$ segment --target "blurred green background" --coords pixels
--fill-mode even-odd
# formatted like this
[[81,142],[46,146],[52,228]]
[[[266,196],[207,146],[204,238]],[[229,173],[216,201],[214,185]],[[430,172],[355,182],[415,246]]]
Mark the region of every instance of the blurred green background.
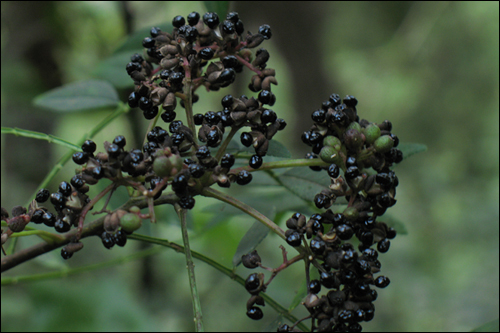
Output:
[[[401,141],[424,143],[429,149],[395,167],[400,181],[396,204],[389,213],[404,223],[409,234],[398,236],[382,259],[382,273],[390,277],[391,285],[378,293],[375,320],[363,324],[364,331],[468,331],[499,316],[499,2],[233,2],[230,9],[238,11],[246,29],[255,32],[262,23],[271,24],[273,37],[262,45],[272,54],[267,66],[276,68],[279,85],[273,89],[278,99],[273,109],[290,124],[278,137],[298,158],[308,151],[299,136],[311,126],[310,114],[332,93],[357,96],[359,116],[378,123],[388,118]],[[192,11],[206,12],[200,2],[1,2],[1,125],[49,133],[74,142],[110,111],[69,114],[50,113],[31,106],[34,96],[63,84],[96,77],[95,73],[133,31],[170,22],[175,15],[186,15]],[[59,279],[2,287],[1,331],[193,331],[192,311],[184,257],[167,248],[151,258]],[[65,150],[42,141],[1,135],[1,203],[7,209],[26,202]],[[195,261],[205,325],[207,331],[262,331],[275,319],[275,311],[266,306],[264,319],[255,323],[245,316],[245,304],[249,294],[243,288],[209,266]],[[211,216],[195,209],[192,248],[229,266],[239,240],[254,221],[236,218],[208,230],[202,229]],[[98,239],[84,239],[85,248],[68,261],[63,261],[56,250],[4,273],[2,277],[48,272],[105,261],[141,250],[145,246],[130,240],[125,248],[104,249]],[[267,293],[287,307],[303,279],[303,267],[291,267],[273,281]],[[132,112],[107,128],[94,139],[99,143],[121,134],[140,141],[147,122],[141,121],[142,115]],[[158,212],[165,222],[144,226],[139,232],[180,242],[180,230],[170,207]],[[228,93],[247,94],[248,77],[237,79],[234,89],[203,95],[194,112],[218,110],[220,98]],[[280,265],[279,238],[270,236],[257,248],[267,266]],[[60,181],[69,179],[75,165],[68,164],[50,187],[54,191]],[[32,236],[19,241],[20,248],[40,241]],[[210,201],[197,198],[197,209],[209,205]],[[238,266],[237,273],[247,277],[249,270]],[[131,90],[121,89],[122,97]],[[297,309],[298,318],[305,313]]]

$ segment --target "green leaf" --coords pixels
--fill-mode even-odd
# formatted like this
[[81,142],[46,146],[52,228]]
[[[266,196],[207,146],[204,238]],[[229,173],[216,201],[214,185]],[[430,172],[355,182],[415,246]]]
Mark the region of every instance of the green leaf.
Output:
[[482,325],[472,330],[471,332],[499,332],[499,319],[497,319]]
[[403,153],[403,160],[404,160],[413,155],[423,152],[427,150],[427,146],[423,144],[415,143],[401,143],[398,145],[398,149]]
[[21,129],[17,128],[3,127],[2,126],[1,131],[2,134],[12,134],[18,136],[31,138],[35,139],[49,141],[47,142],[58,144],[67,148],[78,151],[81,151],[81,147],[65,140],[59,138],[52,135],[38,132]]
[[308,167],[296,167],[278,176],[280,182],[291,192],[302,199],[311,202],[314,200],[315,195],[323,190],[328,188],[328,186],[331,182],[330,178],[326,172],[317,172],[313,171]]
[[46,109],[58,112],[76,112],[106,108],[116,108],[120,102],[116,90],[109,82],[98,80],[89,80],[72,83],[62,86],[37,96],[34,101],[35,105]]
[[384,216],[378,217],[379,222],[380,220],[384,222],[390,227],[394,228],[397,232],[398,235],[407,235],[408,233],[407,229],[405,225],[402,221],[395,217],[387,214],[382,215]]
[[[131,52],[129,58],[135,53],[143,54],[145,50],[142,46],[142,42],[144,38],[150,35],[151,26],[142,28],[135,31],[131,34],[128,37],[114,52],[114,54],[121,53],[125,51]],[[165,23],[158,24],[154,27],[159,27],[162,31],[166,32],[171,33],[173,29],[171,22],[167,22]],[[125,67],[122,68],[125,70]],[[128,62],[130,62],[130,58]],[[124,66],[127,64],[125,63]]]
[[93,74],[93,75],[109,82],[115,87],[119,89],[131,88],[134,86],[134,82],[126,72],[126,66],[130,61],[130,57],[135,53],[142,54],[142,49],[136,48],[135,50],[129,51],[125,51],[115,54],[103,61],[98,64]]
[[215,12],[218,14],[221,23],[226,18],[229,8],[229,1],[203,1],[204,4],[207,9],[208,12]]
[[269,146],[268,151],[266,155],[269,156],[281,157],[286,158],[291,158],[292,156],[290,152],[283,144],[278,141],[274,140],[270,140],[269,142]]
[[[144,56],[145,50],[142,46],[143,37],[150,36],[151,27],[147,27],[136,31],[127,38],[120,47],[115,50],[112,56],[100,62],[92,73],[93,75],[109,82],[118,89],[132,88],[134,85],[133,81],[127,73],[125,68],[130,61],[131,56],[136,53]],[[154,26],[159,27],[162,31],[171,32],[174,27],[169,23],[165,23]]]
[[[258,221],[255,221],[254,223],[241,239],[232,260],[233,266],[234,267],[238,266],[242,261],[242,256],[249,253],[255,249],[266,237],[269,233],[270,229]],[[273,216],[271,220],[275,218]]]

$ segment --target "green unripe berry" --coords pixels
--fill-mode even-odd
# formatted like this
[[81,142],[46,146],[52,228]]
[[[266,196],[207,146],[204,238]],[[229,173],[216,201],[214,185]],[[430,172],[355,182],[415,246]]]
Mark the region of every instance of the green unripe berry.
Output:
[[182,168],[183,163],[182,158],[177,155],[173,154],[168,157],[166,156],[160,156],[156,157],[153,163],[153,169],[156,174],[160,177],[166,177],[177,174]]
[[129,208],[129,212],[134,213],[140,213],[140,208],[136,206],[133,206]]
[[358,131],[359,132],[363,131],[362,130],[361,125],[357,122],[351,122],[346,129],[347,130],[354,129]]
[[394,144],[394,142],[392,138],[388,135],[384,135],[375,140],[374,144],[375,150],[379,153],[385,153],[389,151],[393,148]]
[[331,163],[340,164],[339,162],[340,156],[337,150],[333,149],[335,148],[331,146],[324,146],[321,150],[319,156],[322,160],[328,163]]
[[377,140],[380,136],[380,128],[375,124],[369,124],[364,130],[364,132],[366,139],[367,144],[371,144]]
[[123,216],[120,220],[121,229],[126,232],[128,233],[132,233],[136,230],[140,228],[142,225],[142,221],[138,215],[132,213],[128,213]]
[[330,135],[330,136],[325,137],[323,140],[323,145],[332,147],[337,151],[341,149],[341,142],[339,138]]
[[347,207],[343,212],[343,214],[348,221],[355,221],[359,216],[359,212],[356,208],[352,207]]

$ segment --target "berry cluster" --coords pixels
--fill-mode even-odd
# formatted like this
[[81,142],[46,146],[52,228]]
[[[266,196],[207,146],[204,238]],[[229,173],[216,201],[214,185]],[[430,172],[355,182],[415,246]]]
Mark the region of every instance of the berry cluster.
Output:
[[[16,212],[11,220],[2,213],[12,230],[22,230],[28,222],[43,223],[54,228],[59,232],[68,232],[72,226],[78,226],[81,233],[86,213],[92,208],[93,204],[87,194],[90,185],[95,185],[102,179],[110,179],[115,186],[129,186],[148,198],[157,199],[169,185],[177,197],[179,206],[184,209],[192,209],[199,191],[216,183],[222,187],[229,187],[232,181],[242,186],[251,182],[253,176],[246,170],[230,171],[235,162],[235,156],[224,151],[230,139],[244,126],[251,129],[241,134],[241,141],[246,147],[253,146],[256,153],[249,159],[249,165],[255,169],[263,165],[262,157],[267,153],[269,142],[276,132],[285,128],[287,122],[278,118],[273,110],[263,107],[273,105],[277,99],[271,91],[271,84],[277,84],[274,69],[265,67],[269,57],[267,50],[260,48],[253,55],[250,49],[255,48],[272,35],[269,25],[262,25],[256,34],[248,33],[244,36],[244,27],[237,12],[230,12],[222,23],[216,13],[205,13],[202,18],[199,13],[193,12],[186,17],[176,16],[172,21],[173,31],[165,32],[156,27],[151,28],[150,35],[143,40],[144,55],[134,54],[125,69],[134,82],[135,88],[128,98],[128,103],[131,108],[140,107],[145,118],[155,123],[161,109],[161,119],[168,124],[168,131],[160,126],[154,126],[146,135],[146,141],[142,148],[126,150],[126,138],[120,134],[111,142],[104,142],[104,152],[97,152],[97,144],[91,140],[84,141],[81,152],[73,154],[73,161],[81,166],[70,182],[62,182],[57,192],[51,194],[47,189],[41,189],[28,214]],[[208,90],[216,91],[231,84],[245,66],[255,73],[248,88],[258,94],[257,98],[242,95],[238,98],[228,95],[221,99],[221,111],[210,111],[193,115],[188,111],[188,127],[176,118],[177,98],[186,111],[198,100],[195,90],[203,86]],[[152,217],[147,214],[120,212],[108,212],[103,208],[100,213],[107,212],[101,238],[106,248],[125,244],[127,231],[122,233],[124,216],[138,224],[142,218]],[[63,248],[62,256],[69,259],[73,252],[81,248],[78,235],[70,247]],[[46,208],[38,205],[50,199],[56,213],[52,213]],[[212,156],[210,148],[219,148],[218,156]]]
[[[220,187],[228,187],[234,182],[244,186],[252,181],[251,169],[259,169],[275,134],[287,125],[271,108],[277,100],[270,87],[277,84],[275,69],[267,68],[270,53],[264,48],[251,51],[273,35],[268,25],[262,25],[256,34],[244,33],[244,26],[237,12],[230,12],[222,22],[216,13],[209,12],[202,15],[194,11],[186,17],[177,16],[172,19],[173,31],[165,32],[155,26],[143,40],[144,54],[133,54],[125,69],[134,82],[134,90],[128,97],[129,107],[140,109],[151,125],[141,149],[125,149],[127,139],[119,134],[112,142],[104,141],[104,151],[98,153],[96,142],[87,139],[72,159],[80,167],[69,182],[63,181],[55,193],[42,188],[28,208],[17,206],[12,211],[12,218],[2,206],[1,219],[7,222],[8,229],[2,231],[2,246],[12,233],[22,231],[29,222],[42,223],[62,233],[78,226],[78,234],[60,252],[66,260],[83,247],[80,239],[86,214],[107,194],[111,195],[120,185],[132,188],[137,196],[143,196],[150,214],[142,214],[139,207],[110,211],[106,209],[108,199],[99,213],[106,213],[100,229],[92,233],[100,237],[105,247],[124,246],[129,235],[141,227],[143,218],[154,220],[153,202],[168,188],[172,193],[162,196],[182,209],[192,209],[195,205],[195,197],[217,182]],[[310,169],[328,172],[332,183],[314,197],[315,207],[326,210],[309,217],[296,212],[286,222],[287,229],[284,235],[287,243],[299,250],[299,255],[289,260],[283,246],[283,263],[276,269],[264,267],[256,250],[242,257],[243,266],[251,269],[259,267],[272,272],[271,278],[265,283],[263,273],[250,274],[244,284],[251,296],[247,303],[247,316],[256,321],[264,316],[260,307],[265,305],[262,295],[277,274],[296,262],[304,260],[306,264],[307,295],[303,304],[311,315],[290,326],[283,324],[277,331],[292,331],[303,320],[312,318],[311,331],[361,331],[361,322],[373,319],[377,291],[370,287],[385,288],[390,282],[386,276],[376,276],[382,267],[377,255],[387,252],[397,232],[379,219],[396,202],[395,195],[399,181],[391,167],[403,159],[398,137],[391,133],[392,125],[388,120],[378,124],[357,117],[357,99],[347,95],[343,100],[335,93],[311,114],[314,125],[302,135],[302,141],[313,149],[305,159],[321,159],[324,163]],[[255,97],[225,95],[222,99],[220,110],[193,114],[192,106],[198,101],[197,89],[202,87],[210,91],[217,91],[232,84],[245,67],[254,72],[248,87]],[[232,169],[238,156],[225,152],[230,140],[244,127],[238,137],[243,146],[253,148],[254,152],[245,167]],[[102,179],[108,179],[112,183],[92,200],[88,197],[89,186],[97,184]],[[340,196],[347,200],[347,207],[339,212],[330,209]],[[177,119],[177,100],[186,111],[187,125]],[[311,264],[318,273],[318,279],[310,279]],[[168,126],[168,130],[155,124],[160,117]],[[50,200],[56,213],[41,205]]]
[[[222,111],[209,111],[204,114],[199,113],[194,115],[194,125],[201,126],[198,131],[198,139],[212,149],[221,145],[227,127],[234,132],[243,127],[250,127],[251,131],[241,133],[241,142],[247,147],[254,146],[256,154],[252,156],[249,163],[252,168],[259,168],[262,163],[262,158],[267,152],[269,141],[277,131],[285,128],[286,122],[282,119],[278,119],[274,111],[263,106],[267,105],[272,106],[277,99],[271,91],[271,84],[277,84],[275,69],[265,68],[269,57],[268,51],[262,48],[258,49],[253,57],[250,49],[258,46],[272,35],[270,27],[266,25],[261,26],[257,34],[250,33],[243,37],[244,27],[237,12],[230,12],[222,23],[216,13],[205,13],[202,18],[199,13],[193,12],[187,16],[187,21],[181,16],[176,16],[171,23],[174,27],[172,33],[164,32],[154,26],[150,32],[151,37],[144,38],[143,45],[147,49],[145,58],[138,54],[133,55],[125,68],[134,81],[135,89],[129,96],[129,106],[141,108],[146,119],[153,119],[158,115],[160,106],[163,110],[160,118],[167,123],[175,122],[176,96],[181,98],[180,105],[185,106],[183,88],[188,80],[192,86],[192,93],[202,86],[209,90],[218,90],[233,83],[237,75],[246,66],[256,73],[251,79],[248,89],[259,94],[257,98],[244,96],[238,98],[228,95],[221,99]],[[181,152],[188,151],[193,144],[197,150],[209,153],[210,149],[197,147],[197,142],[187,141],[182,147]],[[192,133],[184,131],[178,133],[174,139],[174,145],[183,141],[182,135],[192,138]],[[215,163],[201,163],[201,166],[217,175],[221,171],[214,169]],[[246,183],[248,175],[239,175],[237,183]],[[217,179],[218,185],[226,186],[229,182]],[[194,93],[192,103],[199,99]]]
[[[329,187],[316,195],[313,201],[318,209],[328,209],[322,213],[313,214],[309,219],[297,212],[286,223],[287,229],[285,235],[287,243],[294,247],[303,247],[307,262],[314,265],[318,272],[319,279],[309,280],[309,272],[307,284],[308,294],[303,302],[313,320],[311,331],[361,331],[360,322],[372,320],[374,313],[373,301],[377,299],[377,293],[371,286],[384,288],[391,282],[386,276],[373,276],[380,271],[381,266],[377,254],[389,251],[390,242],[396,235],[396,230],[377,220],[387,209],[396,203],[395,197],[398,178],[390,167],[402,160],[402,152],[396,148],[399,142],[398,137],[391,133],[392,125],[388,120],[378,124],[359,119],[356,108],[357,100],[351,95],[341,100],[338,95],[332,94],[322,107],[312,113],[314,125],[302,135],[303,142],[312,147],[312,152],[307,154],[306,158],[321,158],[327,165],[311,167],[315,171],[326,170],[331,179]],[[255,296],[247,314],[252,319],[262,319],[262,311],[252,305],[264,302]],[[345,197],[349,204],[343,211],[333,212],[330,208],[338,197]],[[259,264],[249,264],[249,258],[256,257],[253,253],[244,258],[244,265],[249,268],[263,267]],[[294,326],[282,325],[277,331],[292,330]],[[252,273],[246,281],[257,281],[257,275]],[[355,235],[357,239],[357,250],[350,241]],[[330,291],[319,296],[322,287]],[[266,284],[261,284],[264,288],[257,291],[265,291]],[[370,170],[376,171],[370,175]]]

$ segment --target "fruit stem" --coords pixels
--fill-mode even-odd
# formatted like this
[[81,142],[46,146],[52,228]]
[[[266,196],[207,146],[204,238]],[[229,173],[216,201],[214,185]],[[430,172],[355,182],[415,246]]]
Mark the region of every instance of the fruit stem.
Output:
[[229,143],[235,134],[236,134],[240,127],[232,127],[230,132],[223,142],[222,143],[217,152],[216,156],[216,160],[220,162],[221,159],[223,154],[224,154]]
[[241,210],[245,213],[253,217],[265,225],[269,228],[280,237],[285,240],[285,234],[283,230],[277,225],[272,221],[261,213],[252,207],[244,203],[233,197],[212,188],[204,188],[200,194],[206,197],[211,197],[227,203]]
[[189,243],[187,226],[186,217],[186,210],[181,208],[177,203],[174,206],[174,207],[180,219],[181,223],[182,235],[185,253],[185,254],[190,286],[193,305],[194,319],[196,330],[196,332],[204,332],[204,328],[202,318],[201,305],[198,293],[195,279],[194,264],[191,252]]
[[292,159],[279,161],[269,162],[264,162],[258,169],[254,169],[248,166],[241,167],[237,168],[231,170],[231,173],[238,174],[241,170],[246,170],[250,172],[255,171],[269,170],[273,169],[294,167],[317,166],[327,166],[330,164],[325,162],[318,158],[316,159]]
[[[196,146],[198,145],[197,133],[194,121],[192,105],[193,95],[193,90],[192,92],[193,84],[190,75],[185,77],[184,90],[185,97],[184,102],[185,109],[188,126],[192,132],[193,136],[193,140]],[[186,69],[186,75],[189,71],[188,66]]]

